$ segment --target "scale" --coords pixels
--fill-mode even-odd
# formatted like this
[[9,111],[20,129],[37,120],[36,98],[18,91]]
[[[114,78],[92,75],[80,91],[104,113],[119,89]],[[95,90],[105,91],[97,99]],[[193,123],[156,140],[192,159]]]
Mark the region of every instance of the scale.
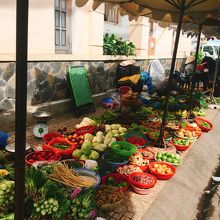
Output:
[[47,122],[51,116],[51,113],[44,111],[38,111],[34,113],[33,112],[32,116],[36,121],[37,122],[35,126],[34,125],[33,133],[37,138],[41,138],[46,134],[48,133],[48,127]]

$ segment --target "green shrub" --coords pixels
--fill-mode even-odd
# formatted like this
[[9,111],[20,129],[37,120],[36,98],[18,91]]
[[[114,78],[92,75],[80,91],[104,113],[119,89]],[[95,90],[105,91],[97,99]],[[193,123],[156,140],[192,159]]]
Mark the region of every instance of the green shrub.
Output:
[[135,45],[131,42],[123,40],[121,39],[123,38],[118,38],[113,34],[109,35],[107,32],[104,36],[103,41],[104,41],[103,48],[104,55],[115,55],[113,56],[119,55],[123,55],[130,56],[135,55],[134,51],[135,49]]

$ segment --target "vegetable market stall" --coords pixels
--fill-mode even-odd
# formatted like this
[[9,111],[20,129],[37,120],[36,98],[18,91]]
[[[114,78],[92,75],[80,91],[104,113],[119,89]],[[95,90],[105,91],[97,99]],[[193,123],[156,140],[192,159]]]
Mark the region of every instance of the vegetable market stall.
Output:
[[[82,120],[78,122],[74,122],[68,119],[60,119],[60,122],[54,121],[56,124],[53,128],[49,126],[51,131],[59,132],[64,138],[54,138],[48,142],[32,140],[31,144],[30,139],[34,135],[30,135],[28,139],[32,146],[36,148],[40,145],[45,150],[41,152],[37,151],[35,157],[26,157],[27,166],[26,171],[26,194],[27,214],[33,219],[37,219],[46,217],[50,219],[60,219],[69,216],[70,218],[83,219],[95,218],[96,212],[96,208],[109,211],[98,213],[98,215],[110,219],[141,219],[144,213],[151,204],[165,184],[166,181],[159,180],[171,178],[178,170],[178,166],[184,163],[183,158],[187,151],[176,151],[175,145],[187,146],[187,149],[193,146],[188,144],[193,141],[202,133],[198,125],[202,125],[191,122],[185,120],[186,115],[183,109],[178,109],[178,101],[183,102],[184,96],[180,97],[174,97],[170,100],[173,111],[169,113],[169,121],[167,124],[166,149],[159,149],[152,147],[154,143],[154,139],[151,135],[158,135],[156,131],[160,127],[161,119],[161,110],[142,106],[135,113],[126,108],[127,119],[131,118],[128,124],[125,119],[121,125],[117,123],[120,116],[120,111],[109,111],[94,117],[86,117]],[[6,185],[13,181],[12,173],[10,174],[10,164],[13,160],[13,155],[8,153],[12,158],[8,157],[2,164],[9,164],[5,167],[9,174],[2,178],[9,181]],[[2,188],[3,202],[12,196],[13,184]],[[197,107],[194,112],[197,116],[204,116],[205,112]],[[80,187],[87,188],[91,188],[86,191],[79,191]],[[199,99],[201,105],[205,107],[204,99]],[[41,164],[46,160],[53,162],[46,165]],[[3,211],[11,213],[10,205],[7,205],[9,209]],[[114,200],[118,207],[111,206]],[[62,159],[62,162],[57,164],[55,161]],[[83,170],[78,169],[83,166],[88,168]],[[101,181],[108,186],[100,186]],[[163,97],[160,101],[161,106],[163,106]],[[108,193],[113,194],[112,198],[108,197]],[[58,157],[53,157],[54,152]],[[100,170],[97,171],[97,163]],[[39,164],[37,169],[33,168]],[[70,148],[70,152],[65,151]],[[97,176],[97,172],[102,179]],[[90,160],[90,164],[86,162]],[[4,159],[5,152],[2,158]]]

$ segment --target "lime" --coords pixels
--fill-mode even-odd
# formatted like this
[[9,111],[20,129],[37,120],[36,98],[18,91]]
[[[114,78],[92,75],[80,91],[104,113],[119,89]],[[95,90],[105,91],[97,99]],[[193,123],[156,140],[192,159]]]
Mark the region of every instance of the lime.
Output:
[[179,161],[176,159],[174,159],[173,162],[175,164],[179,164]]
[[160,159],[156,160],[159,161],[163,161]]
[[172,163],[173,163],[173,160],[170,156],[168,159],[167,157],[167,162]]
[[163,155],[162,158],[163,161],[166,161],[167,160],[167,156],[165,155]]
[[180,155],[179,154],[175,154],[175,159],[179,159],[180,157]]
[[168,152],[167,152],[164,154],[168,157],[172,154]]
[[175,155],[173,154],[170,155],[171,158],[175,158]]
[[158,152],[160,153],[157,153],[157,159],[160,159],[162,157],[162,153]]

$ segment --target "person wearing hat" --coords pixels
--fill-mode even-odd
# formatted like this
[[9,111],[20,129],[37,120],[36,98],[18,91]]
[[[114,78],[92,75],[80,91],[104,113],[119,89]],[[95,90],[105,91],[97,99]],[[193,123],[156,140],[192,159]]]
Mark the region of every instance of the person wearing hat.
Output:
[[137,64],[135,60],[125,60],[118,65],[116,69],[116,80],[117,86],[118,88],[122,86],[127,86],[131,87],[133,92],[141,92],[143,87],[143,83],[140,76],[140,68]]
[[189,76],[193,74],[195,59],[195,57],[194,56],[191,56],[187,57],[187,58],[185,62],[185,70],[187,74],[188,76],[189,74]]
[[203,84],[203,91],[206,91],[208,87],[209,81],[209,75],[207,71],[206,72],[207,68],[205,68],[205,65],[208,63],[204,61],[202,64],[198,65],[197,65],[195,74],[195,78],[193,79],[192,78],[194,67],[195,61],[195,57],[193,56],[189,56],[186,60],[185,64],[185,68],[186,76],[190,78],[189,79],[192,83],[192,80],[194,80],[194,83],[198,83],[197,86],[197,90],[199,87],[199,82],[201,81]]

